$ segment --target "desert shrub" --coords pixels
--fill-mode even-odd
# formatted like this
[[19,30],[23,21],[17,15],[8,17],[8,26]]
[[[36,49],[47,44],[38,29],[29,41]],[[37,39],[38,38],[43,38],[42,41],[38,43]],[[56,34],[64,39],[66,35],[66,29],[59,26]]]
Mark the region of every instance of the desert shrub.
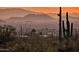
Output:
[[[7,44],[7,48],[11,50],[9,51],[20,51],[33,52],[43,52],[48,51],[46,52],[50,51],[48,52],[53,51],[57,51],[58,49],[59,43],[52,39],[48,38],[40,37],[41,36],[33,37],[30,36],[29,38],[17,39],[11,42],[8,42]],[[56,39],[55,37],[54,39]]]
[[0,41],[1,43],[9,41],[15,39],[16,35],[16,32],[14,27],[9,25],[3,25],[5,26],[0,26]]
[[[51,37],[46,37],[45,39],[44,37],[41,37],[39,35],[34,37],[34,36],[31,36],[27,38],[19,39],[18,37],[16,40],[13,40],[13,41],[9,42],[6,44],[8,49],[10,49],[10,51],[25,51],[25,52],[46,52],[47,51],[47,52],[51,52],[52,51],[52,52],[57,52],[57,51],[79,51],[79,43],[78,43],[78,40],[77,41],[74,41],[74,40],[67,40],[63,38],[62,42],[59,41],[58,37],[53,37],[53,39]],[[67,42],[68,42],[68,43]],[[67,44],[67,45],[66,45]]]

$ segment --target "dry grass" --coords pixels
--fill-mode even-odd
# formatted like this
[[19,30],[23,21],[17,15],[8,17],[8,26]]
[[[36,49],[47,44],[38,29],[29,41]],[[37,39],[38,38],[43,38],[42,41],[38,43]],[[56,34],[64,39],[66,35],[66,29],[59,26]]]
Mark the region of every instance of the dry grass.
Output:
[[[75,51],[75,49],[79,48],[79,44],[78,40],[76,41],[72,40],[68,40],[68,41],[64,39],[63,38],[62,42],[59,41],[57,37],[52,37],[54,38],[48,37],[49,38],[37,37],[36,36],[34,37],[27,38],[17,39],[7,43],[6,46],[10,51],[19,51],[32,52],[49,52],[53,51],[51,52],[64,51]],[[68,50],[69,49],[71,50]]]

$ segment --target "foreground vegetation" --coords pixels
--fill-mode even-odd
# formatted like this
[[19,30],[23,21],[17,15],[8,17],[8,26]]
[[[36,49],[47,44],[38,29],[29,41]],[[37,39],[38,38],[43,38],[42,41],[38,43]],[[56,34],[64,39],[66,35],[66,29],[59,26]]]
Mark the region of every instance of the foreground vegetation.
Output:
[[76,41],[72,40],[68,40],[68,41],[63,39],[63,40],[61,43],[57,38],[51,39],[53,38],[38,38],[40,37],[33,38],[29,37],[31,38],[26,38],[18,39],[11,41],[5,43],[4,48],[6,49],[10,49],[7,51],[20,51],[33,52],[45,52],[48,51],[46,52],[53,51],[55,52],[56,51],[79,51],[78,48],[79,50],[79,44],[78,40]]
[[79,51],[79,43],[78,34],[76,34],[76,36],[71,38],[67,40],[66,38],[62,38],[62,40],[60,41],[58,36],[53,36],[53,34],[46,36],[48,37],[44,37],[42,36],[43,34],[42,33],[38,34],[37,35],[36,30],[33,29],[31,32],[31,35],[28,35],[28,37],[22,37],[22,34],[21,37],[17,37],[17,33],[15,28],[12,26],[8,25],[4,26],[6,25],[2,26],[0,26],[0,51],[18,51],[33,52],[47,52],[45,51],[49,52],[53,51],[51,52],[55,51],[53,52],[62,51]]

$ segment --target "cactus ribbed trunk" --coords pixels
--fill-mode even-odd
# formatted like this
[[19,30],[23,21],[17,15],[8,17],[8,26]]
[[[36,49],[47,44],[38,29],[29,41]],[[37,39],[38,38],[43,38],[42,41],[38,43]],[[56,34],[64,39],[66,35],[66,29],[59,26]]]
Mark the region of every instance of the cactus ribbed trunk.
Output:
[[63,35],[65,38],[65,28],[64,21],[62,21],[62,25],[63,31]]
[[60,42],[62,38],[62,34],[61,25],[61,8],[60,6],[59,18],[59,38]]
[[73,36],[73,23],[71,23],[71,36]]
[[66,29],[67,33],[67,36],[70,36],[70,23],[68,17],[68,12],[66,12],[66,19],[67,31]]

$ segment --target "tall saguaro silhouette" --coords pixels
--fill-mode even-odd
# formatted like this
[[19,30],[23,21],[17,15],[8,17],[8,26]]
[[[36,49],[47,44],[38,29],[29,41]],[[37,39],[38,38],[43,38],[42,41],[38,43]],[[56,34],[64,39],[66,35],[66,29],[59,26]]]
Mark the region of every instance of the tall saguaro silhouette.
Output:
[[61,22],[62,21],[61,18],[62,13],[61,15],[62,11],[60,6],[59,11],[59,15],[58,13],[59,19],[59,39],[61,42],[62,36],[62,31]]

